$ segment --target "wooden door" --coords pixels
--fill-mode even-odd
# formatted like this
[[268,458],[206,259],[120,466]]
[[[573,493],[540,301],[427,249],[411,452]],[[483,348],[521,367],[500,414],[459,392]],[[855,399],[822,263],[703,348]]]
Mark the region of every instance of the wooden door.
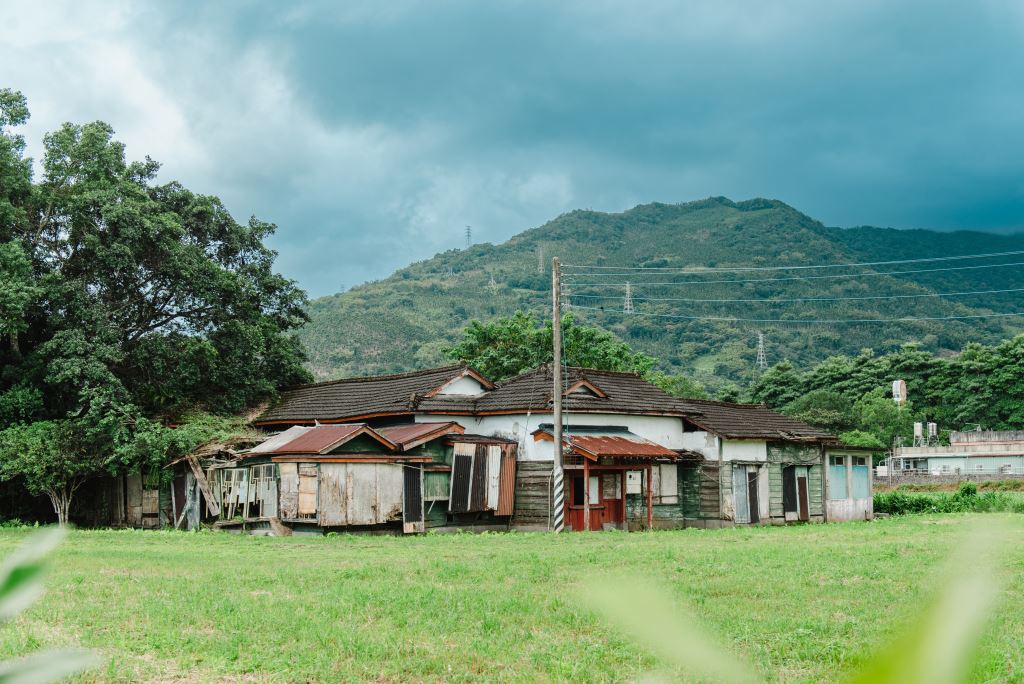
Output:
[[603,507],[597,529],[603,529],[605,524],[620,526],[624,523],[625,519],[624,515],[625,507],[622,495],[624,473],[618,472],[606,472],[601,474],[600,487],[601,498],[600,502]]
[[758,469],[754,466],[750,466],[747,472],[747,488],[749,511],[749,519],[751,523],[757,523],[760,521],[759,514],[758,484]]
[[733,491],[735,507],[734,521],[739,524],[745,524],[750,522],[750,511],[748,487],[747,472],[746,466],[733,465]]

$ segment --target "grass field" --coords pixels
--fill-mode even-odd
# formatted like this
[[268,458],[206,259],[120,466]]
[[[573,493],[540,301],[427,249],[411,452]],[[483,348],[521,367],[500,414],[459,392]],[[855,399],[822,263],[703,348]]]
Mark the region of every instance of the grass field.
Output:
[[[1006,582],[971,677],[972,681],[1024,681],[1024,516],[992,515],[909,516],[871,522],[791,527],[643,533],[432,535],[410,538],[355,536],[264,538],[211,533],[88,531],[74,532],[56,554],[47,595],[17,622],[0,629],[0,655],[10,656],[48,645],[81,645],[98,650],[107,663],[84,681],[268,681],[543,680],[616,681],[630,678],[659,665],[642,647],[599,618],[587,605],[587,586],[610,572],[653,578],[667,587],[674,601],[692,606],[709,630],[773,681],[833,681],[898,632],[901,622],[914,614],[934,588],[943,562],[971,524],[1005,520],[1019,543],[1007,545],[1000,571]],[[0,530],[0,555],[5,555],[29,534],[24,530]]]

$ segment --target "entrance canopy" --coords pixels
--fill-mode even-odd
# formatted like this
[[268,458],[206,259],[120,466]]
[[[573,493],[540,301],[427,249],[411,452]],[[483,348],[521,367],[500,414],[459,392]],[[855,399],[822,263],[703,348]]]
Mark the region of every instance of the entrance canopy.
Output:
[[[579,455],[592,462],[604,461],[679,459],[679,452],[635,434],[622,426],[583,426],[569,425],[563,429],[563,444],[572,453]],[[541,424],[537,430],[532,433],[535,440],[554,441],[553,424]]]

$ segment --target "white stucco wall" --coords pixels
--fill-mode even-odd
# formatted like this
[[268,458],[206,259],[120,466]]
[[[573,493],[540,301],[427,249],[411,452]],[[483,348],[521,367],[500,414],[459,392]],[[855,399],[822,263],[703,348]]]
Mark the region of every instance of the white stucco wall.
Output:
[[460,395],[475,396],[481,394],[485,391],[482,385],[476,380],[468,376],[464,376],[453,381],[441,389],[437,394],[446,395]]
[[[456,421],[470,433],[514,439],[519,443],[519,460],[552,460],[554,455],[553,443],[548,441],[536,442],[531,434],[541,423],[553,424],[553,415],[549,413],[484,416],[415,415],[416,422],[433,422]],[[681,418],[616,414],[585,414],[569,413],[566,420],[569,425],[624,426],[637,435],[672,449],[690,448],[685,445]]]
[[724,461],[752,461],[762,463],[767,462],[767,447],[765,441],[749,440],[725,440],[724,443],[722,457]]

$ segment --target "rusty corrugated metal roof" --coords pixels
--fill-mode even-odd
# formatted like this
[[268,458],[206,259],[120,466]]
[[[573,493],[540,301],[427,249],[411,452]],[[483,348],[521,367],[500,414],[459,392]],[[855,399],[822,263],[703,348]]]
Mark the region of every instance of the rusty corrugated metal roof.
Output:
[[379,442],[389,450],[397,448],[393,442],[362,423],[351,424],[325,425],[310,428],[292,440],[278,446],[274,449],[263,453],[279,455],[288,454],[323,454],[327,453],[360,435],[364,434]]
[[419,445],[432,438],[439,437],[450,434],[460,434],[464,432],[464,428],[454,421],[447,422],[427,423],[418,423],[380,428],[376,430],[404,451]]
[[618,435],[572,435],[566,440],[573,450],[580,451],[595,457],[609,456],[652,457],[662,457],[675,458],[679,455],[673,450],[641,437],[631,434],[630,436]]

